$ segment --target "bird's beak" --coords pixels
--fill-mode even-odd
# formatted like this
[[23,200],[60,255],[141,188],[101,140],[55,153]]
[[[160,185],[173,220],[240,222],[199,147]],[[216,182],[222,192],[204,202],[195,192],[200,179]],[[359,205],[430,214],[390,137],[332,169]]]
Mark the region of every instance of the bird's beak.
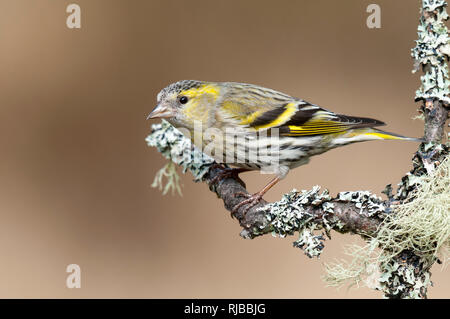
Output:
[[162,104],[160,104],[156,106],[152,112],[148,115],[147,120],[149,119],[160,118],[169,118],[175,116],[175,114],[172,109],[172,108],[166,106]]

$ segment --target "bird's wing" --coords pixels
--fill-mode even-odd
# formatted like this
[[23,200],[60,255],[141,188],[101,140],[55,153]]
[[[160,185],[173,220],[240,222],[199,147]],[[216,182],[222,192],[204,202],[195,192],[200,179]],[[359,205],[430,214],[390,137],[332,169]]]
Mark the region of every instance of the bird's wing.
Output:
[[281,106],[262,111],[252,113],[240,124],[245,125],[254,130],[258,131],[266,129],[276,128],[280,128],[280,135],[296,137],[297,136],[309,136],[336,133],[342,132],[351,129],[372,127],[384,125],[384,123],[374,119],[337,114],[302,100],[286,103]]
[[273,112],[273,116],[283,111],[283,106],[295,100],[292,97],[283,93],[269,89],[253,85],[242,83],[223,83],[223,87],[227,90],[222,101],[219,104],[219,114],[225,122],[229,122],[242,128],[248,128],[253,131],[254,121],[258,119],[262,120]]

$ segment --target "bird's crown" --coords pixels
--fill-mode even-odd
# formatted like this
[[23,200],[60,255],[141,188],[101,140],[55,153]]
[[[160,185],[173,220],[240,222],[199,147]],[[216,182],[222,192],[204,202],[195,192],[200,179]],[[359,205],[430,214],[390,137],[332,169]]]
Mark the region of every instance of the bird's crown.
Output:
[[194,80],[183,80],[176,82],[169,85],[161,91],[167,94],[174,93],[179,93],[190,89],[197,88],[201,87],[204,83],[205,82]]

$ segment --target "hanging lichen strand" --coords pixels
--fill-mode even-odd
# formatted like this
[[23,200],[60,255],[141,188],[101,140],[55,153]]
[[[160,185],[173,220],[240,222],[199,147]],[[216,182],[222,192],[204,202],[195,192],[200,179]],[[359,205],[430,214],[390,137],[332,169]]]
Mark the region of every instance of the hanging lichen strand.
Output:
[[450,104],[449,91],[450,82],[448,72],[448,60],[450,53],[450,46],[447,28],[444,21],[448,19],[448,15],[446,10],[447,2],[443,0],[422,0],[422,14],[418,28],[418,39],[415,46],[412,50],[412,56],[415,60],[415,68],[413,72],[416,72],[422,66],[424,74],[421,78],[422,85],[416,92],[416,101],[422,100],[427,101],[431,101],[438,100],[445,104]]

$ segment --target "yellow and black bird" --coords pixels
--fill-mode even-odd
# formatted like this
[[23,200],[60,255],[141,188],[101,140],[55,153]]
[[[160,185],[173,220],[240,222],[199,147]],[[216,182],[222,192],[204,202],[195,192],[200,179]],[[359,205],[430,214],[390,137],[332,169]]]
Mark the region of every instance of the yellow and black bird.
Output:
[[274,90],[251,84],[228,82],[209,82],[190,80],[183,80],[166,86],[157,96],[157,105],[147,118],[165,118],[174,126],[189,136],[195,145],[214,158],[219,163],[225,163],[236,167],[232,172],[237,173],[249,170],[262,170],[273,173],[277,176],[260,191],[240,203],[233,211],[244,205],[248,205],[247,209],[258,202],[267,191],[288,173],[290,169],[306,164],[311,156],[320,154],[334,148],[352,143],[373,140],[402,140],[421,141],[418,139],[405,137],[373,128],[385,124],[375,119],[337,114],[303,100]]

